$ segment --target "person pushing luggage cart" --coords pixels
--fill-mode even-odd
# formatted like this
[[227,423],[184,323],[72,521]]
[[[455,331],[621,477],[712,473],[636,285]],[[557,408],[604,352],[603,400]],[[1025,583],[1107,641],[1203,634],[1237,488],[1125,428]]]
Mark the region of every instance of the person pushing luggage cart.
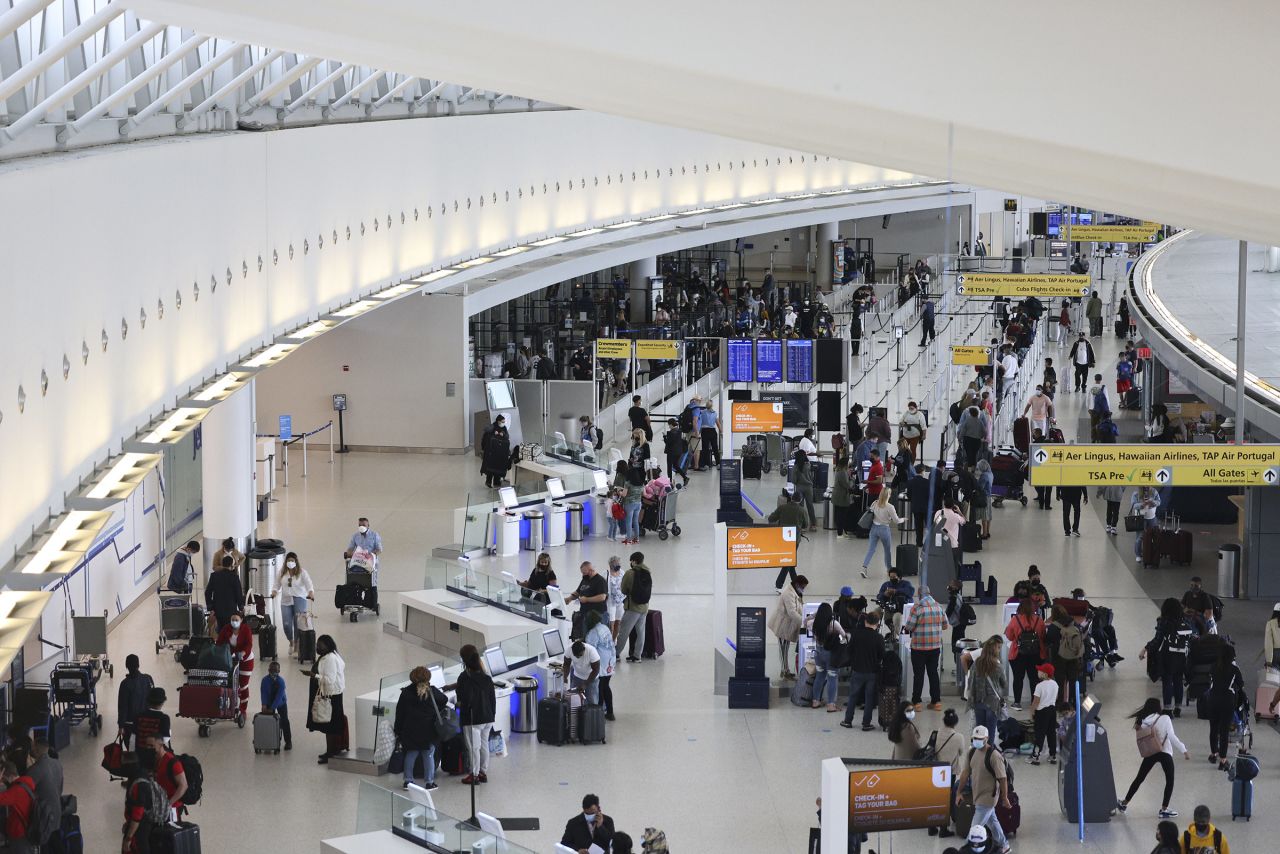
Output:
[[380,535],[372,530],[367,517],[359,517],[357,532],[352,535],[344,554],[346,565],[346,583],[335,595],[336,604],[341,614],[349,610],[352,623],[357,621],[360,610],[369,610],[376,614],[381,613],[377,602],[378,562],[383,547]]

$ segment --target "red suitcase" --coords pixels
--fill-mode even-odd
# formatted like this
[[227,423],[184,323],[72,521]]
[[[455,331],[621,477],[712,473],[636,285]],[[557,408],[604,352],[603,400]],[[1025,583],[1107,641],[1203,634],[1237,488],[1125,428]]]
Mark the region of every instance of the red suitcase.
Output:
[[1021,453],[1025,454],[1029,453],[1031,437],[1030,424],[1029,420],[1025,417],[1019,417],[1013,423],[1013,432],[1014,444]]
[[179,687],[179,717],[214,720],[219,719],[231,719],[238,711],[237,689],[229,687],[225,688],[209,685],[187,684]]
[[1163,551],[1162,547],[1164,532],[1158,528],[1147,528],[1141,534],[1141,546],[1142,562],[1144,567],[1158,568]]
[[644,647],[642,651],[642,657],[652,659],[662,656],[665,651],[665,644],[663,634],[662,612],[651,608],[647,611],[646,620],[646,635]]

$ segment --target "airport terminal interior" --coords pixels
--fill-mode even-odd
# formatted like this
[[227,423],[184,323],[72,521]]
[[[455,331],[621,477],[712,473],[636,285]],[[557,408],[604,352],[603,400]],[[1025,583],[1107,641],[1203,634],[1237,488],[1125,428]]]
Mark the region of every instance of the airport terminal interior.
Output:
[[[554,8],[381,0],[0,0],[0,291],[10,303],[0,356],[0,806],[0,848],[18,852],[727,852],[1273,851],[1280,720],[1280,317],[1280,193],[1272,164],[1280,118],[1258,108],[1280,68],[1249,10],[1197,10],[1174,22],[1155,4],[1081,4],[1111,24],[1077,42],[1048,13],[997,0],[979,15],[925,4],[818,4],[803,18],[756,0],[726,13],[659,0],[633,11],[567,0]],[[1161,81],[1155,92],[1077,105],[1038,88],[1052,70],[958,44],[1007,44],[1036,32],[1075,56],[1077,85],[1122,55]],[[1172,79],[1159,45],[1177,37],[1205,44]]]

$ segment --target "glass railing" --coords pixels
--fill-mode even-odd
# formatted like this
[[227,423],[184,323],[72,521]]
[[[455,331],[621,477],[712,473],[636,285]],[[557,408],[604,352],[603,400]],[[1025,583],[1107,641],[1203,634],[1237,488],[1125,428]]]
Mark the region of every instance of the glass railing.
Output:
[[447,852],[491,852],[495,854],[535,854],[531,850],[508,840],[498,826],[491,827],[489,832],[464,820],[436,810],[429,793],[395,792],[361,780],[358,795],[356,833],[373,833],[386,830],[397,836],[416,843],[428,851]]
[[492,574],[459,562],[430,557],[426,561],[423,589],[435,589],[448,588],[465,596],[492,604],[542,622],[547,622],[547,604],[539,599],[531,597],[517,584],[521,579],[514,574]]

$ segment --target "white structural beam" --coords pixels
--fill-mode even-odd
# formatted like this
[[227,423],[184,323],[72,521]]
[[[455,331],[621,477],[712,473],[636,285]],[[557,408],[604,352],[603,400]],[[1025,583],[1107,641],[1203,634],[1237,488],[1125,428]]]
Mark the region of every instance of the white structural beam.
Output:
[[379,109],[394,99],[410,85],[418,79],[412,76],[406,76],[404,79],[371,105],[369,112],[371,113]]
[[124,6],[117,4],[111,4],[98,11],[53,44],[24,64],[18,72],[0,82],[0,101],[6,100],[40,75],[73,50],[82,46],[84,41],[124,12]]
[[204,64],[152,102],[135,116],[130,118],[122,124],[120,133],[123,137],[144,122],[167,107],[201,80],[226,62],[245,49],[243,45],[234,43],[229,45],[221,52],[213,56]]
[[[1060,8],[1019,0],[988,0],[977,15],[970,5],[922,0],[811,0],[803,15],[784,14],[769,0],[740,0],[726,17],[723,4],[651,0],[640,13],[624,4],[561,0],[550,17],[544,4],[491,0],[481,17],[467,4],[402,0],[129,0],[139,13],[203,31],[434,79],[461,80],[484,91],[515,92],[527,97],[882,165],[1280,244],[1280,173],[1273,166],[1280,135],[1280,111],[1258,107],[1273,102],[1280,57],[1271,40],[1280,23],[1276,4],[1075,0],[1072,20],[1107,22],[1086,32],[1063,23]],[[1060,83],[1060,94],[1046,95],[1044,80]]]
[[299,63],[258,93],[238,109],[241,116],[249,114],[255,107],[269,103],[271,99],[285,90],[288,86],[321,63],[324,59],[318,58],[312,58]]
[[0,40],[14,32],[23,24],[52,4],[55,0],[28,0],[17,4],[0,16]]
[[372,67],[366,78],[346,91],[343,95],[331,102],[325,109],[325,115],[340,107],[384,77],[385,72]]
[[287,116],[311,101],[325,91],[355,66],[349,63],[344,63],[308,90],[300,97],[292,101],[283,108],[283,114]]
[[212,94],[204,101],[194,107],[184,116],[179,119],[179,126],[183,126],[191,120],[204,113],[225,97],[235,92],[253,77],[272,63],[284,57],[289,51],[276,49],[267,52],[256,62],[251,65],[230,81]]

